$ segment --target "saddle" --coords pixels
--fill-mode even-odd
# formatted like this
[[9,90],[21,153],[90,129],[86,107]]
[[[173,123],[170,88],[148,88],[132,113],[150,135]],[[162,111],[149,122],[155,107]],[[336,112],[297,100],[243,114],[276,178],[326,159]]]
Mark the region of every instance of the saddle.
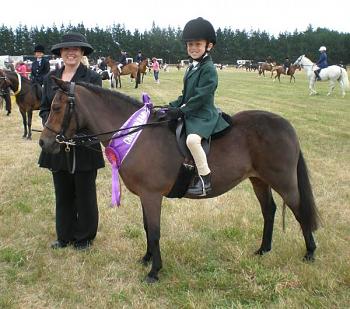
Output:
[[[169,123],[169,128],[175,133],[178,147],[181,153],[184,158],[184,160],[179,170],[177,178],[171,190],[166,197],[170,198],[180,198],[185,195],[190,184],[196,174],[196,170],[194,160],[191,153],[186,144],[186,138],[187,138],[185,126],[183,119],[179,119]],[[219,113],[225,120],[229,124],[228,128],[209,137],[209,139],[202,139],[201,143],[204,151],[208,157],[210,150],[211,139],[216,139],[222,137],[231,130],[233,124],[230,116],[224,113],[218,108]]]
[[31,84],[32,89],[37,99],[40,101],[42,97],[42,91],[43,93],[42,87],[39,83],[35,83],[35,82]]

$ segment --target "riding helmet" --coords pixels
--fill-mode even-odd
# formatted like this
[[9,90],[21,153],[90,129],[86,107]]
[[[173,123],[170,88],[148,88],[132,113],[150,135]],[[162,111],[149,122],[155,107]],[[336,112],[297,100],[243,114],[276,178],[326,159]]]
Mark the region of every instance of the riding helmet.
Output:
[[326,47],[325,46],[321,46],[319,49],[320,52],[325,51],[326,51]]
[[183,30],[182,36],[182,40],[185,42],[196,40],[206,40],[214,44],[215,46],[216,40],[216,34],[213,26],[210,22],[206,20],[201,17],[198,17],[198,18],[188,21]]

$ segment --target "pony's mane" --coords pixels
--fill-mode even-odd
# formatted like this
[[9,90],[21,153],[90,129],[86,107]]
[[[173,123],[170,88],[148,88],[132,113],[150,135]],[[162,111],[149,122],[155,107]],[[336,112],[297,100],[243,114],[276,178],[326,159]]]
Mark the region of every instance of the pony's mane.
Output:
[[127,101],[140,108],[144,105],[139,101],[138,100],[120,92],[111,90],[92,84],[84,82],[77,82],[76,84],[88,89],[98,95],[107,95],[115,98],[119,100],[123,100]]
[[22,82],[29,84],[31,84],[31,81],[28,79],[24,77],[20,74],[15,71],[10,71],[6,70],[8,71],[4,71],[6,75],[7,74],[9,76],[15,77],[18,78],[18,76],[21,80],[21,83],[24,83]]

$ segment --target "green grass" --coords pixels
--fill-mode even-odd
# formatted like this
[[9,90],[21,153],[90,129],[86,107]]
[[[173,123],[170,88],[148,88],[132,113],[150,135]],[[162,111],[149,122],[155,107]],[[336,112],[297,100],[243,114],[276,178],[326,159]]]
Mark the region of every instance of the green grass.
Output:
[[[39,135],[35,133],[32,141],[22,140],[21,120],[17,107],[13,104],[13,113],[9,118],[1,110],[0,121],[1,138],[0,149],[1,174],[0,179],[0,308],[348,308],[350,281],[350,202],[350,132],[350,94],[341,99],[338,86],[332,96],[327,97],[327,82],[317,85],[320,95],[309,97],[304,72],[297,72],[295,85],[283,76],[281,83],[273,83],[269,77],[263,78],[254,73],[232,70],[219,71],[219,85],[216,98],[217,105],[229,114],[253,108],[272,111],[288,119],[296,129],[309,168],[316,201],[324,223],[315,234],[318,247],[315,264],[302,263],[305,246],[299,226],[289,210],[286,216],[286,231],[282,232],[281,201],[276,193],[277,210],[272,251],[261,259],[252,254],[260,245],[263,221],[259,206],[249,182],[243,182],[226,194],[211,200],[164,199],[162,212],[161,243],[163,262],[159,283],[149,286],[142,281],[148,270],[136,262],[145,253],[145,238],[139,199],[122,187],[122,206],[118,209],[110,208],[111,171],[109,165],[100,171],[97,180],[100,221],[97,238],[92,249],[86,252],[77,252],[70,248],[54,251],[49,248],[50,241],[55,240],[54,197],[51,173],[36,166],[40,150],[38,144]],[[174,69],[168,73],[161,72],[159,85],[155,84],[151,75],[146,76],[144,83],[136,90],[125,76],[122,91],[139,99],[143,91],[149,93],[154,104],[162,105],[176,98],[181,93],[183,72]],[[35,111],[33,128],[41,128],[41,123]]]

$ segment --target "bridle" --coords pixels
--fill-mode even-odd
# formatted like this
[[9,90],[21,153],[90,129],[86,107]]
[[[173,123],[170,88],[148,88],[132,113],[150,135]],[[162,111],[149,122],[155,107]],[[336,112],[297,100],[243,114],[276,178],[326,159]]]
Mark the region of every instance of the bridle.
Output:
[[[80,145],[88,147],[92,145],[100,142],[96,137],[104,135],[108,135],[116,133],[122,131],[126,131],[126,133],[120,134],[117,136],[111,138],[121,138],[143,129],[144,127],[153,126],[157,126],[168,122],[171,120],[165,119],[154,122],[122,128],[106,132],[96,134],[88,135],[76,135],[71,138],[67,138],[65,135],[67,131],[71,121],[72,117],[74,116],[76,124],[76,131],[80,130],[79,129],[79,125],[78,116],[76,111],[75,90],[76,82],[70,82],[69,89],[67,92],[62,89],[57,90],[65,93],[68,97],[68,103],[66,106],[65,112],[62,123],[61,128],[59,132],[51,128],[45,123],[44,126],[46,128],[57,135],[55,139],[58,144],[65,144],[65,151],[70,153],[70,146],[76,146]],[[160,110],[167,110],[167,107],[161,106],[153,106],[153,108],[160,108]],[[39,130],[33,130],[35,131],[42,132]]]
[[73,116],[74,115],[77,127],[77,132],[79,127],[78,123],[78,119],[75,107],[76,107],[74,91],[75,89],[75,84],[74,82],[70,82],[68,92],[64,91],[65,90],[60,89],[57,91],[61,91],[67,94],[68,98],[68,102],[66,106],[64,115],[61,127],[61,130],[58,132],[51,128],[45,123],[44,126],[46,128],[50,131],[56,134],[56,142],[60,144],[65,144],[66,146],[65,151],[68,152],[70,151],[70,146],[75,146],[76,142],[74,138],[67,138],[65,135],[70,123]]
[[[0,96],[3,96],[9,94],[9,91],[7,86],[6,88],[0,87],[0,88]],[[7,80],[6,76],[0,76],[0,80],[4,80],[5,81]]]
[[[15,72],[17,76],[18,82],[18,86],[16,92],[14,89],[13,91],[15,96],[16,96],[21,92],[22,88],[22,81],[21,77],[19,73]],[[12,87],[10,85],[13,85],[12,84],[10,80],[6,75],[4,71],[4,76],[0,76],[0,79],[2,79],[6,82],[7,80],[10,84],[9,86],[8,84],[7,88],[10,87],[11,87],[12,90]],[[1,91],[5,91],[5,89],[1,88]]]
[[303,64],[302,66],[301,61],[304,56],[303,54],[302,56],[301,56],[295,61],[294,65],[299,65],[297,66],[303,67]]
[[301,68],[306,67],[312,67],[316,65],[314,63],[310,64],[301,64],[301,62],[305,55],[300,56],[297,60],[296,60],[294,64],[296,64],[300,66]]

